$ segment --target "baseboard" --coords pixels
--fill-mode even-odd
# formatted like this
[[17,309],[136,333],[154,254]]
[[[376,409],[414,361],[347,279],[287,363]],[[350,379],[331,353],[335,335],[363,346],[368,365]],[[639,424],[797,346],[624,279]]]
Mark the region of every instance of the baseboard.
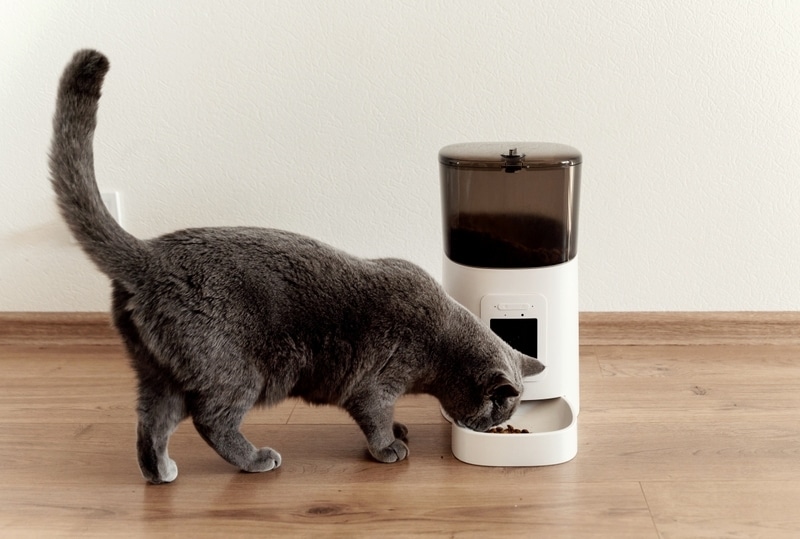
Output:
[[120,339],[112,325],[109,314],[101,312],[0,312],[0,344],[28,344],[33,345],[40,344],[105,345],[120,344]]
[[737,312],[587,312],[580,314],[580,336],[582,345],[762,345],[766,344],[783,345],[800,345],[800,312],[765,312],[743,311]]
[[[580,337],[582,345],[691,345],[754,344],[800,345],[800,312],[585,312],[580,314]],[[47,312],[0,312],[0,344],[59,344],[106,345],[119,344],[119,338],[111,325],[108,313],[84,312],[51,313]]]

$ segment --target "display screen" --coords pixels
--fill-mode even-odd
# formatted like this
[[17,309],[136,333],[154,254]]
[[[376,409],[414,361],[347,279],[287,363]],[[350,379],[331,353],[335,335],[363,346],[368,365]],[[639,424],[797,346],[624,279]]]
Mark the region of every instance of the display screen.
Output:
[[490,328],[499,336],[513,348],[525,354],[535,358],[538,357],[538,320],[533,318],[494,318],[490,320]]

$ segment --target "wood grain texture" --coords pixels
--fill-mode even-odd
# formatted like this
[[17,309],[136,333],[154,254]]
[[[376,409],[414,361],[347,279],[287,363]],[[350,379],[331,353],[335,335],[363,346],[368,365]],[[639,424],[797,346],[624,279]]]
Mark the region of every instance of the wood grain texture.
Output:
[[800,537],[800,521],[795,508],[800,497],[800,345],[771,343],[669,344],[657,339],[652,345],[582,345],[581,350],[581,402],[578,457],[561,465],[537,468],[488,468],[461,464],[450,453],[450,434],[433,397],[407,396],[398,404],[397,417],[409,425],[410,458],[394,466],[371,461],[362,435],[348,415],[333,407],[313,407],[291,399],[274,408],[252,410],[242,429],[255,444],[273,446],[285,459],[280,469],[264,474],[240,474],[216,455],[186,421],[174,435],[169,448],[181,471],[175,484],[157,487],[146,485],[138,472],[135,454],[135,381],[121,346],[102,335],[95,342],[83,330],[72,343],[53,330],[40,340],[0,345],[0,537],[228,537],[254,535],[303,537],[452,536],[660,538],[719,537]]
[[684,484],[673,482],[658,482],[648,483],[643,486],[654,521],[663,538],[684,537],[708,539],[735,538],[797,539],[800,528],[800,513],[797,509],[800,498],[800,485],[795,478],[791,480],[757,481],[732,481],[720,480],[698,481]]

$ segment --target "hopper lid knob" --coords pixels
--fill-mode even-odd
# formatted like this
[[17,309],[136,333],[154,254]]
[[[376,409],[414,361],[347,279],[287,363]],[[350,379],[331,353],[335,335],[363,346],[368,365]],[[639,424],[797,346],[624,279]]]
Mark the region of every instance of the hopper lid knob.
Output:
[[501,156],[504,160],[504,166],[505,172],[510,173],[518,171],[522,169],[522,160],[525,155],[519,155],[517,148],[510,148],[507,154],[501,154]]

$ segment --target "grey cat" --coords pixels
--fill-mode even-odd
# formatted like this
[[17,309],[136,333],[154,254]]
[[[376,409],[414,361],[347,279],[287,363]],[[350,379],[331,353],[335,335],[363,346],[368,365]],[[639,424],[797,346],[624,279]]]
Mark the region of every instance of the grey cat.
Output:
[[224,460],[247,472],[268,471],[281,465],[281,455],[270,447],[255,448],[238,430],[245,415],[254,405],[273,405],[290,396],[312,403],[337,405],[347,411],[364,432],[370,454],[380,462],[397,462],[408,456],[407,427],[393,420],[395,401],[406,393],[429,393],[437,398],[448,415],[460,425],[483,432],[509,418],[519,402],[523,377],[543,371],[543,364],[512,349],[465,309],[452,300],[434,280],[417,266],[399,259],[360,259],[304,236],[281,230],[242,227],[187,229],[145,241],[131,236],[112,219],[101,201],[94,174],[93,139],[102,82],[109,67],[108,59],[94,50],[77,51],[62,75],[58,92],[50,157],[51,178],[62,214],[76,239],[96,266],[113,281],[112,319],[126,346],[138,379],[138,460],[144,478],[151,483],[172,482],[178,471],[167,450],[169,437],[183,419],[190,417],[201,436]]

